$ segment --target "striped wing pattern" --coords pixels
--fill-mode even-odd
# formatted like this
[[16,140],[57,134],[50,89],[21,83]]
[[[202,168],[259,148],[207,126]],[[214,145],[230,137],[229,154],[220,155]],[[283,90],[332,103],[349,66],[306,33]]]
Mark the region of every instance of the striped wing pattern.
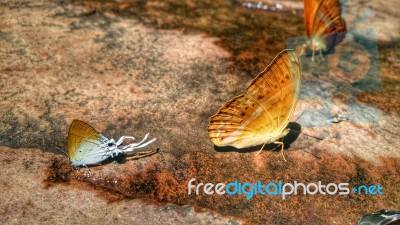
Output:
[[233,146],[237,148],[242,148],[272,142],[281,137],[283,131],[287,125],[296,105],[300,88],[301,67],[299,58],[294,50],[284,50],[276,56],[269,66],[252,81],[244,94],[236,97],[226,103],[215,115],[211,117],[208,129],[210,138],[215,145],[220,146]]
[[304,14],[306,30],[309,36],[317,35],[328,34],[346,31],[346,26],[344,21],[341,17],[341,11],[340,4],[338,0],[304,0]]

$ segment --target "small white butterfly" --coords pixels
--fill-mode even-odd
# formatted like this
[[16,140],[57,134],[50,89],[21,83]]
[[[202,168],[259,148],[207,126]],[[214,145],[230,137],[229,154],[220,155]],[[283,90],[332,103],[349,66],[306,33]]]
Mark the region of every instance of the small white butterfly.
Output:
[[114,139],[108,139],[85,122],[78,120],[74,120],[71,125],[68,135],[67,149],[67,153],[73,167],[93,165],[99,164],[110,157],[112,158],[121,153],[128,154],[126,153],[131,153],[138,149],[146,146],[156,141],[156,138],[146,142],[146,140],[149,134],[146,134],[142,141],[137,143],[133,143],[123,146],[122,143],[127,139],[135,140],[135,138],[131,136],[122,136],[116,143]]

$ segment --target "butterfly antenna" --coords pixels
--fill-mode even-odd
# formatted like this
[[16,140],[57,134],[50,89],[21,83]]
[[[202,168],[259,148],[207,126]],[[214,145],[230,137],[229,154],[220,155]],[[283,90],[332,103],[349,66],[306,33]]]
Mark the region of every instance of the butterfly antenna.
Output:
[[144,158],[145,157],[150,156],[159,152],[159,148],[158,148],[155,150],[144,152],[138,152],[134,155],[128,158],[131,160],[135,160],[140,158]]
[[[323,140],[323,139],[318,137],[312,136],[302,132],[303,128],[302,127],[300,131],[293,130],[295,129],[290,129],[290,131],[291,131],[298,134],[302,134],[306,136],[314,138],[318,140]],[[295,121],[296,123],[300,118],[305,112],[304,110],[300,115]]]
[[[61,152],[62,154],[66,156],[70,163],[72,163],[68,154],[59,148],[60,147],[54,146],[55,147],[57,151]],[[73,164],[70,164],[71,166],[67,173],[68,174],[72,172],[72,171],[76,169],[77,168],[71,165]]]
[[323,138],[313,136],[302,132],[303,128],[300,129],[302,130],[298,131],[291,129],[290,131],[295,133],[304,135],[310,137],[314,138],[318,140],[323,140]]
[[58,151],[60,152],[67,157],[67,158],[71,163],[71,160],[68,154],[67,153],[56,146],[55,147],[57,150]]
[[69,157],[67,153],[60,149],[59,147],[55,146],[54,146],[56,149],[58,151],[65,155],[65,156]]
[[302,133],[303,135],[314,138],[318,140],[323,140],[323,138],[317,137],[304,133]]
[[303,111],[300,115],[295,121],[296,123],[304,113],[306,111]]

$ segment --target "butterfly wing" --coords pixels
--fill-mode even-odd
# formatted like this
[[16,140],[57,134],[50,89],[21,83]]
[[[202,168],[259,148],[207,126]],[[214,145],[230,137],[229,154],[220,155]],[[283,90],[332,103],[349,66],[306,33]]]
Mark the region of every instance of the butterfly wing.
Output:
[[[215,145],[220,146],[233,146],[237,148],[241,148],[260,144],[260,140],[265,139],[265,133],[262,132],[266,128],[270,128],[267,123],[269,119],[267,114],[263,113],[263,110],[254,99],[248,97],[248,96],[244,94],[234,98],[226,103],[218,112],[217,114],[211,117],[208,129],[210,138]],[[265,125],[267,126],[265,128],[261,127]]]
[[78,120],[74,120],[72,123],[68,134],[67,151],[73,166],[84,166],[93,164],[97,164],[107,158],[108,156],[106,153],[108,152],[108,148],[101,147],[102,144],[107,143],[108,139],[100,134],[96,130],[86,123],[82,121]]
[[301,67],[299,58],[294,50],[284,50],[276,56],[269,66],[254,79],[249,86],[245,94],[236,97],[229,101],[213,116],[210,119],[208,130],[210,138],[215,145],[220,146],[233,146],[237,148],[242,148],[271,142],[279,138],[287,125],[296,105],[300,88]]
[[306,31],[308,36],[312,35],[312,32],[314,23],[314,19],[320,4],[320,2],[315,0],[304,0],[304,19]]
[[341,10],[339,0],[322,0],[319,4],[315,15],[313,19],[313,23],[311,33],[311,35],[316,35],[336,33],[346,31],[346,26],[344,21],[341,17]]

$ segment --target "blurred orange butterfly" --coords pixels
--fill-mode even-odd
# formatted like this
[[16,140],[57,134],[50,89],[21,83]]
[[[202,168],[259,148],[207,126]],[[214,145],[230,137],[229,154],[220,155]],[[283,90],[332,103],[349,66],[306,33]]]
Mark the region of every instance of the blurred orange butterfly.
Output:
[[232,146],[236,148],[244,148],[259,145],[263,145],[259,153],[263,148],[265,144],[274,143],[282,146],[282,156],[283,154],[283,142],[277,140],[288,134],[289,128],[285,129],[295,109],[298,98],[301,82],[301,66],[299,57],[294,50],[284,50],[278,54],[275,58],[250,84],[244,94],[235,97],[226,103],[215,115],[210,118],[208,129],[209,136],[212,142],[217,146]]
[[[304,46],[311,48],[312,54],[312,61],[314,61],[314,54],[318,50],[322,59],[322,52],[330,52],[336,44],[343,40],[346,29],[345,21],[341,17],[341,10],[339,0],[304,0],[304,18],[307,35],[311,38],[310,43]],[[303,54],[304,48],[301,54],[299,55]]]

